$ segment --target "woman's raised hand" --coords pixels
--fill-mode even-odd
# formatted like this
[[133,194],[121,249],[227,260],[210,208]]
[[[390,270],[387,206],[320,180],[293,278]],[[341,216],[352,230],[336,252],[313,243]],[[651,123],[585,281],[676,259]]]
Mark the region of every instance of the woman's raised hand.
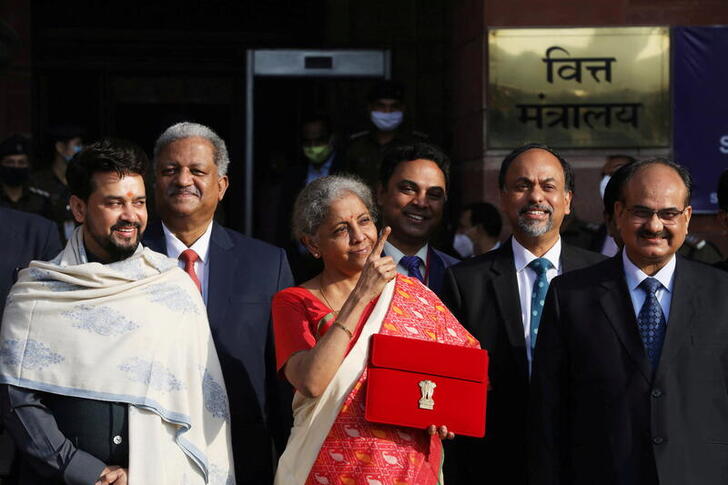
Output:
[[387,226],[382,231],[379,237],[367,259],[353,293],[360,295],[365,301],[369,301],[380,295],[385,285],[396,276],[396,266],[392,258],[388,256],[382,256],[383,247],[391,231],[391,227]]

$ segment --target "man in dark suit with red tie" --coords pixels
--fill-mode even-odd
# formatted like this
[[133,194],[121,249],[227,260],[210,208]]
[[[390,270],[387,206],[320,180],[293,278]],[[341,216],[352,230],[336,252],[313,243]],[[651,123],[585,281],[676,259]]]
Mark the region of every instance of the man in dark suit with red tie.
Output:
[[144,245],[181,261],[180,265],[196,283],[207,306],[208,317],[224,376],[230,403],[233,449],[238,484],[272,484],[273,470],[277,457],[283,450],[291,424],[290,411],[290,396],[276,376],[270,320],[270,301],[275,292],[293,285],[291,273],[283,250],[225,228],[213,221],[214,213],[228,186],[227,168],[229,161],[225,143],[213,130],[200,124],[185,122],[170,126],[156,142],[154,154],[156,210],[162,220],[149,225],[144,236]]
[[509,219],[514,235],[497,249],[452,267],[447,271],[443,299],[454,314],[489,353],[489,386],[485,438],[481,439],[462,437],[457,438],[446,462],[447,483],[466,484],[485,483],[522,485],[526,483],[527,457],[527,417],[529,374],[543,300],[550,280],[556,276],[601,261],[603,256],[563,243],[558,233],[565,215],[569,213],[574,186],[573,172],[568,162],[550,147],[539,144],[527,144],[512,151],[502,162],[499,175],[501,212]]
[[728,483],[728,297],[728,275],[716,269],[675,255],[686,236],[692,210],[690,206],[691,178],[684,168],[668,160],[654,159],[628,165],[614,206],[617,228],[625,246],[616,256],[597,265],[558,277],[552,282],[545,306],[535,356],[531,392],[530,485],[681,485],[688,484],[715,485]]

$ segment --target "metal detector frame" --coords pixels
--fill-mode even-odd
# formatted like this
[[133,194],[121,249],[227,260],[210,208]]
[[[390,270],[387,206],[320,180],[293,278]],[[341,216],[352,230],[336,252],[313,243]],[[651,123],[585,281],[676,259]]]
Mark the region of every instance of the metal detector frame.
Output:
[[292,77],[334,78],[338,77],[355,78],[378,78],[391,79],[391,54],[389,50],[360,50],[348,49],[324,50],[302,49],[248,49],[246,55],[246,113],[244,203],[244,230],[247,235],[252,235],[253,223],[253,176],[254,162],[253,158],[254,122],[254,101],[255,77]]

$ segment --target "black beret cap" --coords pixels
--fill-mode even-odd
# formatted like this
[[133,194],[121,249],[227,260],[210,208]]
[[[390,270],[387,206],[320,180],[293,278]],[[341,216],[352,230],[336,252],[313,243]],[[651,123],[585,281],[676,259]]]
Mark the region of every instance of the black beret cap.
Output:
[[389,80],[382,81],[373,86],[369,92],[368,99],[369,102],[373,102],[379,99],[392,99],[400,101],[404,101],[404,87],[400,82]]
[[27,137],[19,134],[15,134],[0,142],[0,158],[9,155],[16,155],[21,154],[30,155],[30,150],[31,146],[30,141]]

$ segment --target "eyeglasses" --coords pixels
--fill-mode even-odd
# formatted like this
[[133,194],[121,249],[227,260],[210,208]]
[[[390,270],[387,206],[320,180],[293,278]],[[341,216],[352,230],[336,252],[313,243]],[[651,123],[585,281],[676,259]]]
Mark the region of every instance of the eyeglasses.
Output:
[[657,215],[660,220],[665,224],[676,224],[678,221],[678,217],[686,211],[687,207],[681,210],[671,208],[661,209],[652,209],[644,207],[635,207],[627,209],[631,214],[633,220],[641,222],[646,222],[652,219],[653,215]]

